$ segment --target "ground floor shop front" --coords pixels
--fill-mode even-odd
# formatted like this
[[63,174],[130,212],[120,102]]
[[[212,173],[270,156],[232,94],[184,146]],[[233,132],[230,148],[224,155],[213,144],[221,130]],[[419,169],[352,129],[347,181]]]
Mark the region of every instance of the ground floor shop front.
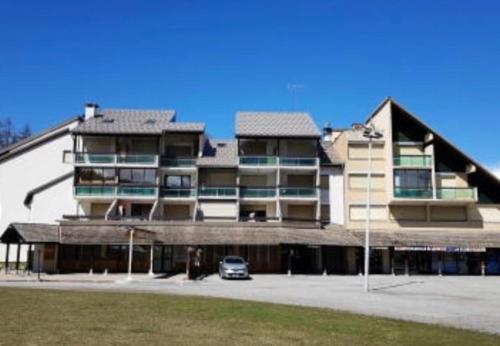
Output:
[[[187,271],[189,252],[200,248],[200,268],[203,273],[209,274],[218,272],[219,262],[226,256],[239,256],[245,259],[248,263],[250,273],[332,274],[363,274],[364,252],[362,247],[323,246],[288,244],[276,245],[170,245],[158,244],[154,245],[134,245],[132,255],[132,273],[177,273]],[[500,249],[475,248],[391,247],[373,247],[370,251],[370,273],[377,274],[414,275],[419,274],[442,275],[500,275]],[[35,246],[30,257],[33,262],[30,267],[37,271],[39,260],[41,270],[45,272],[70,273],[81,272],[108,273],[127,273],[129,262],[129,245],[73,245],[47,244]]]

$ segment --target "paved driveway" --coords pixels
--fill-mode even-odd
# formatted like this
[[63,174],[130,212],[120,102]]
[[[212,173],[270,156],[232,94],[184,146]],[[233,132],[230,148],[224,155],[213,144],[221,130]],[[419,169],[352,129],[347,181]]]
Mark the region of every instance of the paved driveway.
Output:
[[372,291],[366,295],[362,290],[364,277],[356,276],[314,276],[254,275],[251,281],[226,281],[212,275],[201,281],[191,282],[183,280],[180,276],[168,278],[150,278],[146,276],[135,276],[133,281],[127,282],[123,276],[105,276],[93,275],[68,276],[60,275],[51,277],[48,282],[19,281],[0,279],[0,287],[5,286],[40,288],[132,291],[197,295],[251,300],[338,309],[365,314],[381,316],[481,330],[500,334],[500,277],[470,277],[404,276],[372,276]]

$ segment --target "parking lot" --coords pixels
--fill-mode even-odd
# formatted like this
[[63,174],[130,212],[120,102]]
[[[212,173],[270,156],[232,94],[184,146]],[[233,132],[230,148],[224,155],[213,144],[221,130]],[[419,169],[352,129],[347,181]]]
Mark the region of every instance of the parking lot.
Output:
[[38,283],[35,276],[26,277],[6,276],[0,277],[0,286],[63,289],[92,290],[107,290],[197,295],[229,298],[337,309],[359,313],[430,323],[435,323],[463,328],[474,329],[496,333],[500,333],[500,302],[498,298],[500,291],[500,277],[456,276],[403,276],[375,275],[371,276],[371,292],[367,294],[363,292],[363,276],[326,276],[296,275],[289,277],[285,275],[254,275],[251,280],[221,280],[216,274],[199,281],[188,281],[181,275],[166,278],[143,275],[135,275],[132,281],[127,281],[125,275],[97,275],[75,274],[65,275],[43,276],[44,281]]

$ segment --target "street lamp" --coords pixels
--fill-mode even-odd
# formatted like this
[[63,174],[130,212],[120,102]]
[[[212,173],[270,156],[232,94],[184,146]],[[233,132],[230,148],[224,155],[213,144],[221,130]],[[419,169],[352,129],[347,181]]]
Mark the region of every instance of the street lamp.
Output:
[[376,130],[374,126],[370,125],[371,126],[362,126],[363,132],[363,137],[368,138],[368,161],[367,184],[367,192],[366,215],[365,238],[364,272],[364,291],[369,293],[369,259],[370,255],[369,246],[370,215],[371,194],[372,154],[372,145],[373,139],[379,139],[383,137],[382,133]]

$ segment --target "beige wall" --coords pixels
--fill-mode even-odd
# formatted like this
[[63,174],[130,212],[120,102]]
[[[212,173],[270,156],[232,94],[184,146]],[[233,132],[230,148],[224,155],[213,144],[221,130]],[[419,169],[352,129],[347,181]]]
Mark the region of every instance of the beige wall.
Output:
[[392,206],[389,208],[391,220],[398,221],[427,221],[427,210],[426,206]]
[[422,145],[404,145],[402,146],[394,143],[393,150],[395,156],[410,155],[423,155],[425,154],[424,149]]

